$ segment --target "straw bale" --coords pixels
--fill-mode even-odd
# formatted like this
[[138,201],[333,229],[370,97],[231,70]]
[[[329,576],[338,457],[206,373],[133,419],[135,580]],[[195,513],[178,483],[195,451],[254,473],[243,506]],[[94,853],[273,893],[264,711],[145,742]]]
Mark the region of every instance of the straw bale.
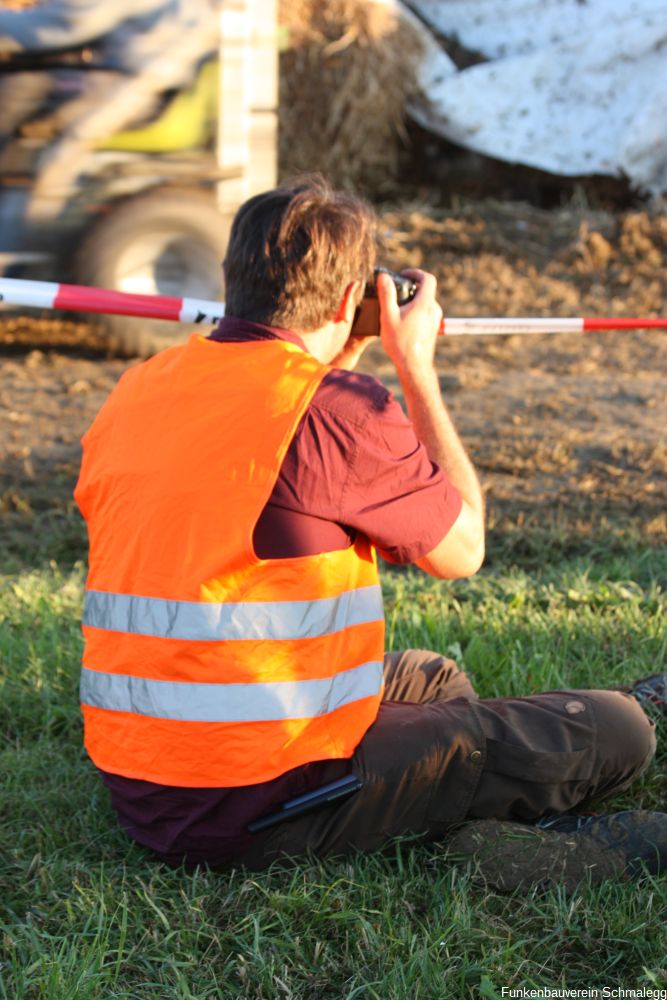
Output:
[[406,102],[417,90],[417,67],[422,53],[421,40],[413,26],[400,17],[396,5],[380,0],[280,0],[279,13],[281,28],[287,40],[280,60],[279,171],[282,178],[301,171],[322,171],[336,186],[357,189],[372,197],[394,193],[407,140],[404,125]]

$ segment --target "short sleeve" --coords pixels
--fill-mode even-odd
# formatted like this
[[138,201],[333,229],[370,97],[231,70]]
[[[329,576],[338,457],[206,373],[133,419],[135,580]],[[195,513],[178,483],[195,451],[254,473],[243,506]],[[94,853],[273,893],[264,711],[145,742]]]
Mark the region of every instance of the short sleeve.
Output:
[[445,474],[429,457],[399,403],[381,383],[368,376],[336,369],[325,377],[298,429],[285,460],[273,500],[286,507],[295,502],[312,517],[334,521],[348,530],[364,533],[388,561],[399,564],[413,563],[434,548],[452,527],[461,509],[461,496]]

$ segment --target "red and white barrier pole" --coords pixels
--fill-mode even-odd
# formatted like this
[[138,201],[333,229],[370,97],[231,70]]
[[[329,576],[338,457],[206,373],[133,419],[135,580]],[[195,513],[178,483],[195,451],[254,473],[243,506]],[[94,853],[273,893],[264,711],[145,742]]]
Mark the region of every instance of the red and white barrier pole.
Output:
[[448,317],[443,320],[441,333],[452,336],[463,335],[531,334],[550,333],[578,333],[608,330],[655,329],[667,329],[667,318],[635,317],[590,317],[568,318],[555,317],[475,318],[452,318]]
[[[183,297],[136,294],[83,286],[14,279],[0,278],[0,303],[35,308],[119,315],[150,319],[159,319],[192,324],[214,325],[224,316],[224,303]],[[627,317],[534,318],[530,317],[504,318],[461,318],[445,317],[440,331],[448,336],[477,335],[563,333],[579,333],[604,330],[667,329],[667,318]]]
[[188,323],[216,324],[224,314],[224,304],[219,302],[169,296],[128,293],[93,287],[16,279],[0,278],[0,303],[36,308],[131,316]]

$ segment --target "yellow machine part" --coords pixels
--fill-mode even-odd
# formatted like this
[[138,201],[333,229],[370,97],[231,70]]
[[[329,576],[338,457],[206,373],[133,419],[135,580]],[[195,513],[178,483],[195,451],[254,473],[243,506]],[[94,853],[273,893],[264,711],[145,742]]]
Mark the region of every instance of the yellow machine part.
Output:
[[207,147],[214,134],[217,115],[219,75],[217,61],[211,60],[203,65],[191,87],[176,94],[156,120],[142,127],[125,130],[98,144],[97,149],[152,153],[167,153]]

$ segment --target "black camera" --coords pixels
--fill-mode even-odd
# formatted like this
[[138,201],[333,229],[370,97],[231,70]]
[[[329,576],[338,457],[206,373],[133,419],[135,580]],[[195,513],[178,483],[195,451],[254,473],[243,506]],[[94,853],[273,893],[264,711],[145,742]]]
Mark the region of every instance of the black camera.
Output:
[[404,305],[413,299],[417,291],[417,284],[410,278],[396,273],[384,267],[377,267],[374,272],[373,280],[366,284],[362,301],[357,310],[351,331],[351,336],[378,336],[380,332],[380,315],[376,284],[378,274],[383,273],[388,274],[395,284],[399,306]]

